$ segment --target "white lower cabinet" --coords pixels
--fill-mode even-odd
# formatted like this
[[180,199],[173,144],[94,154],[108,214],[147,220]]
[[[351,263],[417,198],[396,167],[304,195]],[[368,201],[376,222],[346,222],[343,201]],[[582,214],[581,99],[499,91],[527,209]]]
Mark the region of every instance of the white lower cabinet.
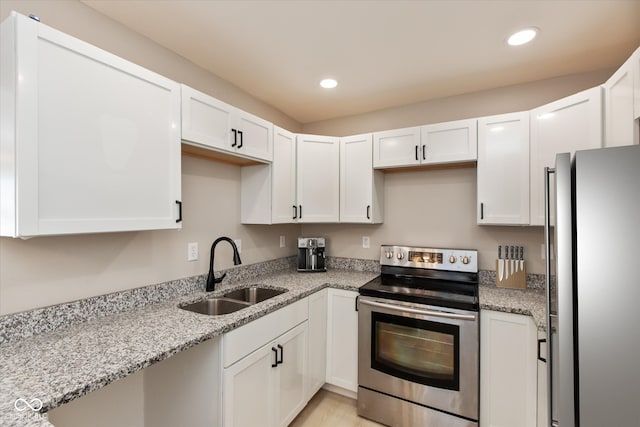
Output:
[[[357,375],[358,351],[358,320],[356,305],[357,292],[337,289],[329,289],[328,294],[327,319],[327,361],[326,382],[330,385],[340,387],[334,391],[353,396],[357,393],[358,381]],[[352,393],[344,393],[345,390]]]
[[537,427],[548,427],[548,397],[547,399],[548,381],[547,373],[548,347],[546,341],[546,332],[538,331],[538,339],[539,353],[537,363]]
[[223,378],[222,385],[223,425],[227,427],[266,426],[287,426],[304,407],[308,401],[305,394],[307,377],[307,334],[308,300],[305,298],[228,333],[223,336]]
[[324,289],[309,296],[308,335],[308,376],[306,396],[309,401],[325,383],[326,374],[327,332],[327,310],[328,290]]
[[536,427],[537,419],[537,330],[532,318],[528,316],[485,310],[481,310],[480,374],[480,424],[484,427]]

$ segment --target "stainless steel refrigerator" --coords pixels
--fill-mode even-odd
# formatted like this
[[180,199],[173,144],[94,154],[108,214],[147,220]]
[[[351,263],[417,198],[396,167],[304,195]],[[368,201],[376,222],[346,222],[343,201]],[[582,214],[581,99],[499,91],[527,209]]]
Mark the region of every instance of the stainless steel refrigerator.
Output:
[[573,159],[568,153],[557,155],[555,169],[548,169],[545,178],[547,194],[545,231],[547,268],[547,304],[549,425],[564,427],[640,427],[640,145],[575,152]]

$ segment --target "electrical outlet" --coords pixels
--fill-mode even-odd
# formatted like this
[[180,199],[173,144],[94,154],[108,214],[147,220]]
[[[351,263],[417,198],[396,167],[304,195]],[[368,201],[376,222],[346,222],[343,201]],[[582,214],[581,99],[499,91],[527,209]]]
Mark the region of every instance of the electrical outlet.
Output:
[[[544,260],[546,259],[546,248],[545,244],[542,244],[541,247],[541,259]],[[554,248],[553,244],[550,245],[551,253],[551,260],[555,259],[554,258]]]
[[235,239],[233,240],[237,247],[238,251],[238,253],[241,253],[242,251],[242,243],[241,239]]
[[368,236],[363,236],[362,239],[362,247],[366,249],[370,248],[370,237]]
[[194,261],[198,260],[199,255],[198,244],[197,242],[190,242],[192,243],[188,243],[188,249],[187,260],[190,261]]
[[285,236],[283,235],[281,235],[279,239],[279,244],[280,248],[284,248],[286,246],[285,241]]

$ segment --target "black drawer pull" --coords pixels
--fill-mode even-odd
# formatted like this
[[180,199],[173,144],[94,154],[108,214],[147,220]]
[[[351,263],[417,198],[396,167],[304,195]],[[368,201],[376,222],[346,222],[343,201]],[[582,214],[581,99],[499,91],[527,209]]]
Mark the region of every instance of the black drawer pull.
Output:
[[538,339],[537,350],[537,359],[545,363],[547,362],[547,359],[541,357],[541,343],[546,343],[547,341],[547,339]]
[[272,363],[271,367],[277,367],[278,363],[278,352],[276,348],[274,347],[272,347],[272,350],[275,354],[275,363]]
[[182,222],[182,202],[178,200],[176,200],[176,204],[178,205],[178,218],[176,219],[176,223]]

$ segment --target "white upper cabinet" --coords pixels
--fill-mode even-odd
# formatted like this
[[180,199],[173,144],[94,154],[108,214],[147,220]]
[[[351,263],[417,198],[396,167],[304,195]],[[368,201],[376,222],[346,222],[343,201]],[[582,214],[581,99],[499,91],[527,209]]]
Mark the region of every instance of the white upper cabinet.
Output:
[[274,151],[272,164],[264,164],[241,167],[241,224],[262,224],[293,223],[297,217],[298,206],[296,204],[296,135],[278,127],[274,126]]
[[451,163],[473,161],[477,160],[477,123],[476,119],[471,119],[415,127],[373,133],[373,168],[387,168]]
[[273,193],[272,198],[272,223],[290,223],[297,219],[295,214],[297,213],[296,204],[296,135],[283,129],[274,126],[274,152],[272,166],[272,189]]
[[182,138],[185,142],[203,148],[232,153],[239,156],[265,161],[272,161],[273,126],[270,122],[250,114],[185,85],[181,85],[182,99]]
[[2,162],[0,235],[13,237],[181,228],[180,145],[180,89],[177,83],[15,12],[1,25],[1,111],[2,133],[0,151]]
[[535,109],[530,111],[531,140],[530,145],[530,225],[544,225],[544,167],[554,167],[556,154],[568,152],[573,153],[578,150],[597,148],[602,147],[602,118],[601,87],[596,87],[570,96]]
[[472,161],[477,161],[477,119],[470,119],[423,126],[421,129],[421,147],[419,155],[422,164],[439,164]]
[[640,56],[640,51],[636,51],[607,81],[603,86],[604,90],[604,105],[605,133],[604,146],[609,147],[615,146],[630,145],[634,143],[636,135],[634,135],[634,118],[638,115],[634,111],[634,89],[637,57]]
[[339,159],[340,151],[339,138],[335,137],[311,135],[297,135],[297,186],[298,222],[308,223],[339,222],[339,210],[340,170]]
[[529,112],[519,112],[482,118],[478,119],[477,211],[477,224],[518,225],[529,225]]
[[374,168],[380,168],[406,166],[416,165],[420,164],[420,127],[406,128],[373,133],[373,164]]
[[373,144],[372,133],[341,138],[340,143],[340,222],[359,223],[380,223],[383,219],[383,194],[384,174],[380,171],[374,170],[372,163],[372,148]]

